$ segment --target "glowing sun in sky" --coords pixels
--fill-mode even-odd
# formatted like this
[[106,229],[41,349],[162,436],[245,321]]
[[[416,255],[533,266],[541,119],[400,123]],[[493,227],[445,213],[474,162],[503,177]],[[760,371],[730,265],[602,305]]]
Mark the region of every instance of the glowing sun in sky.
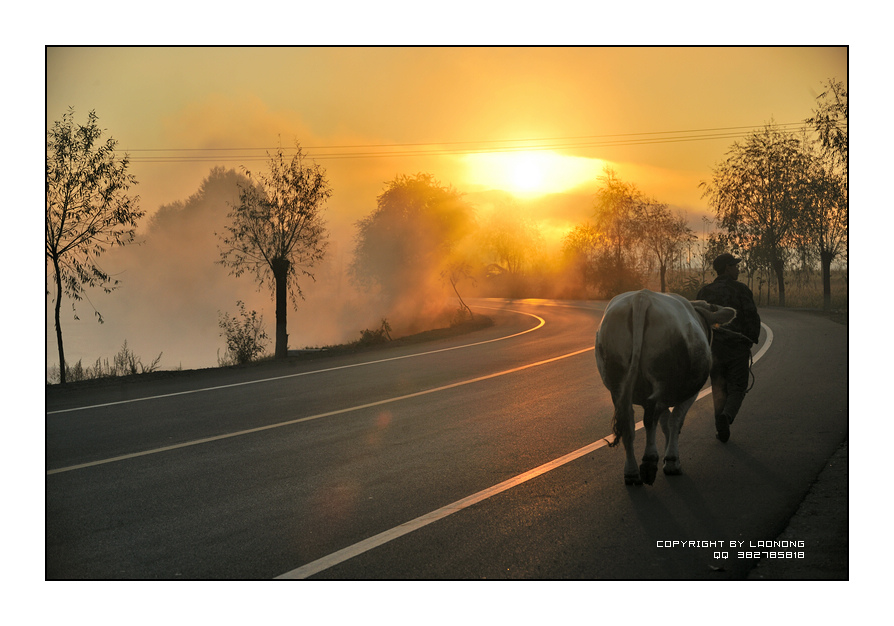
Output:
[[494,189],[501,189],[520,196],[529,196],[563,192],[595,179],[600,175],[604,163],[597,159],[567,156],[551,151],[533,151],[521,151],[482,153],[469,154],[464,157],[466,168],[466,179],[468,183]]

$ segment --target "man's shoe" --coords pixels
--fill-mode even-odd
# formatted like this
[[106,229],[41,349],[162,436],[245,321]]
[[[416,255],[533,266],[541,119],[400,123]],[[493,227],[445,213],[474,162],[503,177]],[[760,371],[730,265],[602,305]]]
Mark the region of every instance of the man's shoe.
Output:
[[715,418],[716,435],[717,439],[724,443],[728,442],[730,435],[730,431],[729,427],[730,421],[728,416],[724,414],[718,414]]

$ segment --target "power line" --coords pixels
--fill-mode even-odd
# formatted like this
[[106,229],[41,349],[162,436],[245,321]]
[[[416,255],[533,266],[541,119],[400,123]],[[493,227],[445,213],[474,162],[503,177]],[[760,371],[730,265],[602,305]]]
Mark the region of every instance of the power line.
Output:
[[[736,126],[705,129],[693,129],[677,131],[661,131],[602,135],[566,136],[559,137],[492,140],[484,140],[449,142],[431,142],[409,143],[344,145],[324,146],[308,146],[307,149],[337,149],[360,148],[389,147],[407,147],[435,145],[441,146],[448,145],[460,145],[498,143],[551,141],[566,140],[597,139],[657,135],[664,135],[681,133],[708,132],[753,129],[757,126]],[[165,148],[131,149],[126,151],[131,152],[176,151],[195,151],[264,150],[269,150],[275,148],[251,147],[243,148]],[[803,122],[782,124],[778,126],[804,126]]]
[[[673,131],[517,139],[415,143],[336,145],[326,145],[302,147],[307,157],[316,160],[398,157],[414,157],[552,150],[563,150],[645,145],[743,138],[766,125],[727,127]],[[267,152],[280,148],[243,147],[239,148],[148,148],[117,151],[146,154],[131,157],[131,163],[160,163],[247,162],[268,160]],[[803,122],[774,125],[784,132],[798,132],[811,128]]]

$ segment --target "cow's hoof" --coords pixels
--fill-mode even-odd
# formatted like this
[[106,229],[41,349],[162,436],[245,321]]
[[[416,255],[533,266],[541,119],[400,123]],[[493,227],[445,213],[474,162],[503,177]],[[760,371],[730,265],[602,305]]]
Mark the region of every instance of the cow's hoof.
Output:
[[657,461],[645,460],[640,467],[640,474],[644,483],[651,485],[653,484],[657,475]]
[[680,461],[676,458],[672,457],[667,457],[669,458],[665,458],[663,469],[665,475],[682,475],[682,470]]
[[626,485],[636,485],[638,486],[644,484],[639,474],[631,475],[625,474],[624,480]]

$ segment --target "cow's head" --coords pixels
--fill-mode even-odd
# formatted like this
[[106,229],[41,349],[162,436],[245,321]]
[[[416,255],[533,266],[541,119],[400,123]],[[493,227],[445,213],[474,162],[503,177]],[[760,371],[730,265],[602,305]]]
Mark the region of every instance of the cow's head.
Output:
[[725,325],[732,321],[736,315],[735,309],[727,307],[723,307],[699,300],[690,301],[695,310],[701,317],[704,321],[708,329],[715,328]]

